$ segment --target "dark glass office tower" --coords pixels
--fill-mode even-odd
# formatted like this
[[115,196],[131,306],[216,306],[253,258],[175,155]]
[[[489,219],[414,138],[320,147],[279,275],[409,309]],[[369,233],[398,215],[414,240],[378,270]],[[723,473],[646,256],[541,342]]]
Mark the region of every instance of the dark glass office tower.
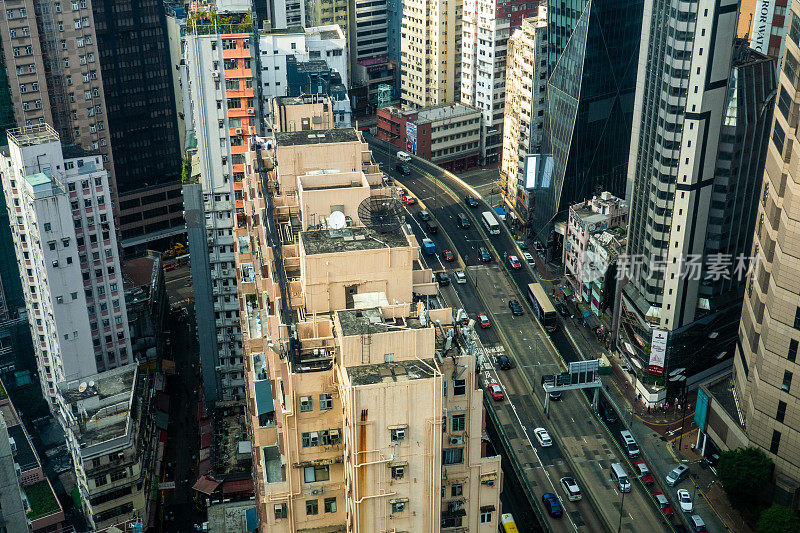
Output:
[[184,231],[180,177],[181,157],[167,43],[165,14],[160,0],[95,0],[92,4],[105,94],[119,201],[119,222],[123,247],[128,251],[158,246],[157,240],[165,244]]
[[533,195],[532,231],[539,240],[547,241],[554,222],[565,219],[569,205],[593,196],[599,188],[624,198],[638,56],[641,37],[643,0],[549,0],[547,9],[549,77],[547,95],[545,150],[553,155],[553,173],[550,178],[540,180]]

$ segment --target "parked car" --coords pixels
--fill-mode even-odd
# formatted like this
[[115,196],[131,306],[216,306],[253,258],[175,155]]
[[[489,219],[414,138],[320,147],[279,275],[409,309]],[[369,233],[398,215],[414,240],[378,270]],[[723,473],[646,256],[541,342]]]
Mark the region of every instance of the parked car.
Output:
[[544,493],[542,496],[542,501],[545,508],[552,517],[557,518],[563,516],[563,510],[557,496],[553,493]]
[[677,500],[680,506],[681,510],[685,513],[691,513],[693,509],[693,503],[692,498],[688,490],[684,489],[679,489],[677,492]]
[[479,250],[479,254],[481,261],[485,262],[489,262],[493,259],[488,249],[482,246]]
[[475,198],[471,196],[467,196],[466,198],[465,196],[465,202],[470,208],[474,208],[478,207],[479,203],[478,202]]
[[524,311],[521,305],[518,301],[514,299],[515,300],[510,300],[508,305],[512,312],[512,315],[516,316],[520,316],[524,314]]
[[504,394],[501,387],[496,382],[492,382],[487,385],[487,389],[492,399],[496,401],[500,401],[504,400]]
[[516,255],[509,255],[508,258],[509,263],[512,269],[518,270],[521,269],[521,263],[519,259]]
[[511,361],[508,357],[504,355],[500,355],[497,360],[497,364],[500,369],[503,370],[509,370],[511,367]]
[[443,272],[438,272],[436,273],[436,277],[437,283],[441,286],[445,286],[450,284],[450,279],[447,273],[442,271]]
[[491,327],[491,323],[488,318],[487,315],[481,313],[477,315],[477,320],[479,324],[482,329],[490,328]]
[[654,479],[646,464],[642,461],[637,461],[633,463],[634,469],[637,475],[641,480],[644,485],[649,486],[654,484]]
[[401,198],[402,202],[407,205],[412,205],[416,203],[416,199],[414,197],[407,194],[403,194]]
[[523,252],[522,255],[523,258],[529,265],[533,266],[535,265],[535,261],[533,256],[528,252]]
[[671,471],[667,475],[665,479],[666,483],[670,486],[674,486],[681,482],[684,478],[688,476],[689,472],[689,466],[681,464],[676,467]]
[[455,256],[453,252],[449,249],[445,249],[442,253],[442,258],[443,260],[448,262],[452,262],[455,260]]
[[549,434],[545,428],[541,427],[534,429],[534,434],[537,440],[542,447],[549,447],[553,445],[552,440]]
[[458,324],[463,326],[468,324],[470,319],[468,315],[464,309],[462,308],[457,311],[457,316],[456,320]]
[[454,274],[455,282],[458,284],[466,284],[467,280],[467,279],[464,272],[462,271],[456,271]]
[[429,211],[425,210],[421,210],[418,215],[419,217],[422,221],[426,221],[431,220],[432,217]]
[[668,518],[672,518],[673,514],[674,514],[669,501],[663,493],[659,492],[655,492],[653,495],[660,508],[662,513]]

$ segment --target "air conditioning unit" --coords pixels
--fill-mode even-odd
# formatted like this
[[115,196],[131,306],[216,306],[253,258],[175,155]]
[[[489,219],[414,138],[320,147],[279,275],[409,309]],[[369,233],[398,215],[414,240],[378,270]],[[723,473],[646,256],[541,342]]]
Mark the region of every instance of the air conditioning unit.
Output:
[[310,492],[311,495],[318,495],[323,493],[323,489],[319,488],[315,489],[312,489]]
[[399,502],[394,504],[394,508],[396,512],[400,512],[404,511],[405,503],[403,502]]
[[227,269],[223,269],[222,271],[222,275],[224,276],[228,276],[229,274],[229,270]]
[[215,81],[220,79],[220,75],[218,71],[214,71],[212,75],[212,77]]
[[58,260],[53,260],[52,262],[52,266],[55,268],[56,268],[60,265],[59,264]]
[[243,133],[243,129],[241,128],[237,128],[236,127],[235,132],[237,135],[241,135]]
[[463,443],[463,437],[459,436],[451,436],[450,439],[450,445],[462,445]]
[[495,484],[495,480],[493,479],[489,479],[484,481],[481,483],[489,487],[493,487]]

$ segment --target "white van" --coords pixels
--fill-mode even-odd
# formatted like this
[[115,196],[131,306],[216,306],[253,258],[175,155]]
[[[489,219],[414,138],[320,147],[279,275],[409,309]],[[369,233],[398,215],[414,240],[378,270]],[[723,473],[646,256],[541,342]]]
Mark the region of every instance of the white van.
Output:
[[631,486],[630,481],[625,471],[620,463],[614,463],[611,465],[611,469],[612,479],[618,484],[620,491],[626,493],[631,491]]
[[407,163],[411,161],[411,155],[404,151],[398,151],[396,155],[398,160]]
[[629,456],[629,457],[634,458],[638,457],[640,452],[638,445],[630,432],[631,431],[624,430],[620,432],[622,443],[624,448]]

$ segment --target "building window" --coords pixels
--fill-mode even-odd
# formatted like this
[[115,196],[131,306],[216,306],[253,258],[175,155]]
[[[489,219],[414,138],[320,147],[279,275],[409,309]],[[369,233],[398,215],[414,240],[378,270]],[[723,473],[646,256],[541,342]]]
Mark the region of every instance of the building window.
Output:
[[492,513],[491,511],[487,511],[485,512],[481,512],[480,515],[480,523],[490,523],[492,520]]
[[794,328],[800,330],[800,307],[797,307],[796,312],[796,314],[794,320]]
[[451,486],[451,496],[454,497],[461,496],[463,493],[463,484],[454,484],[452,485]]
[[99,487],[104,485],[107,483],[107,479],[106,475],[101,475],[103,476],[99,476],[94,479],[95,485],[95,487]]
[[336,498],[335,497],[331,498],[324,498],[324,513],[333,513],[337,512],[337,505]]
[[452,418],[451,431],[465,431],[465,414],[460,414],[458,415],[453,415]]
[[444,449],[442,452],[443,457],[442,462],[443,465],[459,464],[463,463],[463,448],[451,448],[449,449]]
[[405,439],[405,428],[401,429],[391,429],[390,432],[391,441],[394,442],[404,441]]
[[126,471],[124,469],[113,472],[111,475],[111,482],[119,481],[120,480],[124,479],[128,476],[127,475]]
[[777,455],[779,447],[781,437],[781,433],[777,430],[773,430],[772,440],[770,447],[770,452]]
[[404,472],[405,466],[392,466],[391,469],[391,475],[393,479],[400,479],[404,477]]
[[310,396],[300,396],[300,412],[309,412],[313,411],[313,398]]
[[48,231],[47,232],[51,231],[51,223],[44,223],[43,228],[44,226],[44,231]]
[[454,389],[453,391],[454,395],[466,395],[466,379],[455,379],[454,382]]
[[288,517],[287,504],[283,503],[281,504],[275,504],[274,509],[275,519],[285,519]]
[[406,506],[406,502],[404,501],[392,501],[391,504],[391,511],[393,514],[398,513],[400,513],[404,511]]
[[773,143],[780,154],[782,155],[784,150],[785,135],[784,131],[778,122],[774,122],[774,130],[772,139]]
[[790,390],[792,378],[792,372],[791,372],[787,370],[784,373],[783,381],[781,389],[789,393]]
[[791,362],[795,362],[797,354],[798,348],[798,341],[794,339],[791,339],[787,356],[787,359]]
[[329,465],[323,465],[325,466],[307,467],[304,468],[304,481],[307,483],[323,481],[326,481],[330,479],[329,474]]
[[797,16],[793,14],[790,26],[789,35],[794,43],[800,45],[800,21]]
[[319,405],[320,410],[332,410],[332,394],[319,394]]
[[780,401],[779,400],[778,404],[776,416],[776,421],[783,423],[784,421],[786,410],[787,405],[786,402]]
[[318,513],[318,501],[319,500],[316,499],[312,500],[307,500],[306,503],[306,514],[309,515],[317,515]]

